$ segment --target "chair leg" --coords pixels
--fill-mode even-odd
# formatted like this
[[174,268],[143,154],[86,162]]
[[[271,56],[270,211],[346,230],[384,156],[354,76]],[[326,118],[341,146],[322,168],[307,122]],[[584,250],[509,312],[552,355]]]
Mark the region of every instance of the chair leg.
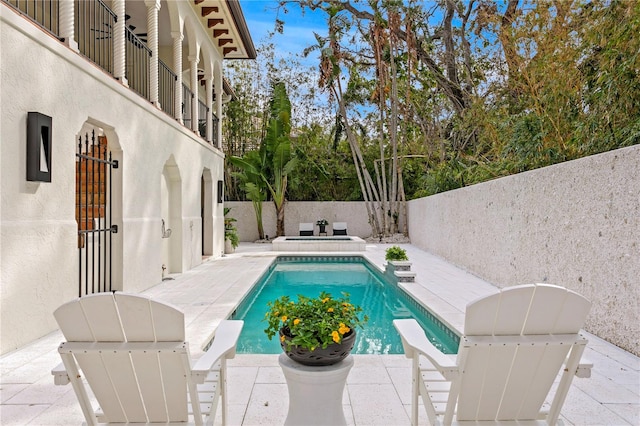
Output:
[[88,425],[97,425],[98,421],[95,414],[87,393],[75,360],[71,354],[61,354],[61,357],[71,384],[75,392]]
[[227,391],[226,362],[226,358],[223,357],[220,362],[221,362],[220,371],[220,386],[221,402],[220,400],[221,405],[222,425],[225,426],[227,423]]
[[412,389],[411,412],[411,422],[412,426],[418,426],[419,405],[418,407],[420,388],[420,383],[421,377],[419,361],[419,355],[415,352],[412,361]]

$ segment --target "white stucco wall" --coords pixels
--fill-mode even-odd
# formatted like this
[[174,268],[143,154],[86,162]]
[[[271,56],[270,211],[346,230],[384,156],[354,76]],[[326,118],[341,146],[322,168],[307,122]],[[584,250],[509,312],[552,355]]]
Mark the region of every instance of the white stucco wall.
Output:
[[633,146],[460,189],[408,202],[409,231],[412,244],[440,256],[501,287],[525,283],[544,282],[565,286],[586,296],[594,303],[586,325],[587,330],[635,354],[640,356],[640,322],[638,304],[640,294],[640,146]]
[[[6,7],[0,7],[0,66],[1,70],[0,129],[0,183],[1,193],[0,216],[0,253],[1,353],[7,352],[57,328],[51,312],[61,304],[78,296],[78,255],[75,213],[75,166],[76,138],[86,121],[106,129],[110,148],[121,162],[114,179],[121,181],[121,192],[113,204],[122,206],[115,221],[121,228],[116,238],[122,248],[113,254],[117,275],[116,288],[136,292],[155,285],[162,280],[161,193],[163,170],[168,161],[174,162],[179,176],[181,206],[172,226],[180,229],[181,249],[180,267],[183,272],[202,262],[201,245],[200,189],[203,170],[209,169],[212,181],[208,198],[215,203],[216,181],[223,178],[223,155],[111,77]],[[52,117],[52,183],[26,182],[26,121],[28,111],[36,111]],[[213,256],[223,253],[224,241],[222,204],[212,204]]]
[[[285,209],[285,235],[299,235],[299,223],[314,223],[318,220],[325,219],[330,223],[327,229],[329,236],[332,231],[332,223],[337,222],[346,222],[349,235],[365,238],[371,236],[372,232],[364,202],[334,202],[311,201],[307,202],[287,202]],[[232,208],[228,216],[235,218],[240,241],[254,241],[258,239],[257,223],[252,202],[227,202],[224,206]],[[263,202],[263,225],[265,234],[272,238],[276,236],[276,214],[273,202]],[[314,232],[318,233],[317,225]]]

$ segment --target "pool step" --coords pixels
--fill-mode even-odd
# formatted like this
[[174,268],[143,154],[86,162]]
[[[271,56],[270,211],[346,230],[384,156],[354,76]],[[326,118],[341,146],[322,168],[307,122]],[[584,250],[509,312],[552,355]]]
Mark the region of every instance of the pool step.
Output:
[[402,282],[415,282],[415,279],[416,273],[411,271],[400,271],[396,270],[395,272],[394,270],[394,275],[396,276],[399,283]]
[[416,273],[411,271],[411,267],[412,263],[409,261],[388,261],[385,267],[385,273],[391,278],[395,278],[398,283],[403,282],[415,282]]

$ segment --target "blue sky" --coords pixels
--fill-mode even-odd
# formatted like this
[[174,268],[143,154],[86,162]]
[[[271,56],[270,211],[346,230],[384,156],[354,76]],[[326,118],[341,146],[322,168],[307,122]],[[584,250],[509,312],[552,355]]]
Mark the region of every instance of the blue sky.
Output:
[[285,21],[284,34],[274,34],[273,41],[277,49],[283,56],[299,54],[308,46],[315,44],[314,31],[324,35],[327,31],[323,13],[312,13],[307,10],[303,16],[298,6],[291,5],[286,14],[277,11],[278,0],[240,0],[244,15],[255,46],[257,46],[266,41],[269,33],[273,32],[276,18]]

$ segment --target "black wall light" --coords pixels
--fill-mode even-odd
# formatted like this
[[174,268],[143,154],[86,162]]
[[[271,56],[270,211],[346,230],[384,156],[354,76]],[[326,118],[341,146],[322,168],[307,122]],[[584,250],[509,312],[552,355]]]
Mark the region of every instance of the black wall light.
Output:
[[52,118],[37,112],[29,112],[27,123],[27,147],[26,151],[27,163],[27,181],[51,182],[51,175],[52,133]]
[[217,203],[220,204],[223,202],[223,197],[224,193],[223,182],[222,180],[218,180],[217,183]]

